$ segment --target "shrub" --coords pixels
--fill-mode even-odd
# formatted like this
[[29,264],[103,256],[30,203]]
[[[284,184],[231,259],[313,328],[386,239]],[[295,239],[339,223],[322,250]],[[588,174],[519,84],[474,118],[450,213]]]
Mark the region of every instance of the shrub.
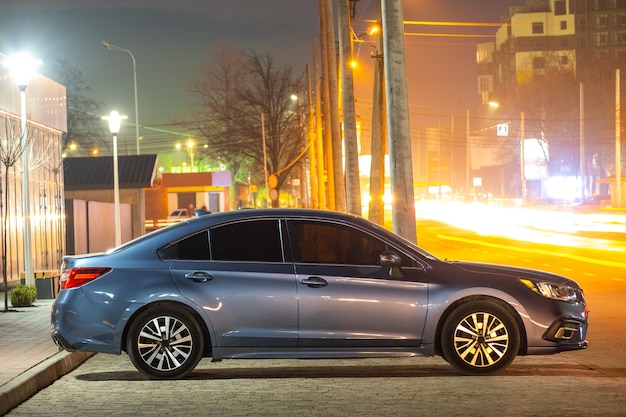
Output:
[[36,299],[37,291],[35,286],[25,285],[20,285],[11,290],[9,295],[11,303],[13,307],[27,307],[32,305]]

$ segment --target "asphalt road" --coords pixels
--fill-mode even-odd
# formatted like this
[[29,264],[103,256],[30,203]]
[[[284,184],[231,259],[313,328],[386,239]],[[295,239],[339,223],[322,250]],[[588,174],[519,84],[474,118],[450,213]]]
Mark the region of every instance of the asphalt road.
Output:
[[452,229],[434,222],[419,222],[418,237],[419,244],[438,256],[451,259],[481,260],[539,268],[567,275],[582,284],[591,309],[590,346],[587,350],[547,356],[521,357],[499,376],[469,377],[460,375],[439,358],[368,359],[364,360],[244,360],[213,363],[205,359],[187,379],[176,381],[150,381],[141,376],[126,357],[99,354],[10,412],[8,416],[143,416],[166,415],[176,416],[217,415],[240,416],[393,416],[626,416],[626,324],[623,318],[626,293],[626,272],[621,266],[623,254],[604,251],[576,248],[567,249],[478,236],[470,232]]

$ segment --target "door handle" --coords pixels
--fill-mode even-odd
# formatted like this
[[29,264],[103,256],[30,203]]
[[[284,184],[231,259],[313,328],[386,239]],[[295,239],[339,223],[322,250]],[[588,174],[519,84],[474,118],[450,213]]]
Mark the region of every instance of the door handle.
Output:
[[210,273],[203,271],[193,271],[195,272],[185,274],[185,278],[192,280],[195,282],[207,282],[213,279],[213,277]]
[[329,285],[328,284],[328,283],[325,279],[318,277],[307,277],[309,278],[302,279],[300,282],[312,288],[318,288]]

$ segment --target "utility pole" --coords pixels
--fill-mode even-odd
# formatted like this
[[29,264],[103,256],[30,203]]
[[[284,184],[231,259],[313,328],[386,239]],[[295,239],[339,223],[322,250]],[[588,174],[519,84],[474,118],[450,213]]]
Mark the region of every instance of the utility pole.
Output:
[[392,211],[393,231],[413,243],[417,242],[414,193],[414,187],[408,102],[408,93],[406,79],[406,64],[404,43],[402,0],[382,0],[384,60],[385,67],[387,120],[389,135],[391,185],[394,199]]
[[325,173],[323,137],[322,116],[321,81],[319,63],[319,51],[318,40],[314,36],[313,43],[314,80],[315,96],[315,133],[317,164],[318,190],[318,208],[323,209],[327,209]]
[[465,149],[466,147],[465,164],[465,191],[464,195],[467,197],[470,195],[471,181],[470,182],[471,172],[471,163],[470,132],[470,110],[468,107],[466,110],[466,144]]
[[619,67],[616,71],[616,91],[615,98],[616,102],[615,119],[615,180],[616,182],[615,205],[618,209],[622,207],[622,196],[621,173],[621,96],[621,84],[620,71]]
[[451,116],[451,125],[449,147],[449,160],[447,165],[448,169],[449,187],[451,194],[455,188],[456,182],[454,176],[454,171],[455,163],[454,152],[456,143],[455,142],[455,118],[453,113]]
[[[334,39],[329,40],[327,26],[333,22],[332,17],[328,22],[326,10],[329,0],[319,0],[319,8],[321,43],[322,79],[322,90],[321,94],[323,107],[322,111],[324,131],[323,134],[324,138],[325,162],[327,178],[328,202],[328,209],[332,210],[336,209],[334,163],[333,151],[334,152],[332,131],[331,104],[330,95],[331,97],[329,77],[330,79],[330,67],[328,50],[330,41],[334,45]],[[331,55],[334,57],[334,48],[332,48],[333,52]]]
[[264,207],[268,207],[268,200],[270,195],[269,180],[267,162],[267,148],[266,143],[265,126],[265,122],[264,113],[261,113],[261,125],[262,135],[263,151],[264,171],[264,175],[266,192],[266,196],[265,203]]
[[346,212],[346,198],[345,185],[343,171],[343,163],[342,140],[339,112],[338,93],[337,60],[335,46],[335,39],[333,23],[333,13],[331,0],[321,0],[324,6],[324,10],[326,17],[326,48],[324,52],[327,58],[327,71],[328,94],[327,98],[330,105],[330,130],[332,138],[332,160],[334,181],[335,209],[341,212]]
[[310,201],[310,207],[315,208],[319,208],[318,195],[317,157],[316,159],[317,143],[315,137],[315,131],[313,109],[313,98],[311,80],[311,73],[309,64],[306,64],[307,94],[307,106],[306,145],[309,149],[309,167],[310,191],[311,200]]
[[[370,198],[368,216],[371,221],[380,225],[384,225],[384,206],[383,202],[385,173],[384,158],[386,151],[387,135],[384,109],[385,103],[383,91],[384,91],[384,61],[382,39],[380,29],[376,34],[376,49],[373,58],[375,59],[373,101],[371,148],[370,187]],[[381,5],[378,0],[377,26],[381,29]]]
[[339,47],[341,66],[341,89],[343,120],[343,129],[345,153],[345,182],[347,211],[352,214],[362,215],[360,185],[360,179],[358,161],[358,147],[356,129],[356,120],[354,100],[354,88],[352,68],[353,53],[350,4],[351,0],[337,0]]
[[521,195],[522,205],[526,205],[527,194],[527,190],[525,170],[525,118],[523,110],[520,114],[520,166],[521,188]]
[[581,186],[581,199],[584,200],[586,196],[586,192],[587,188],[586,186],[585,169],[585,155],[584,132],[584,86],[583,82],[580,82],[579,97],[579,141],[579,168],[580,174],[579,174]]

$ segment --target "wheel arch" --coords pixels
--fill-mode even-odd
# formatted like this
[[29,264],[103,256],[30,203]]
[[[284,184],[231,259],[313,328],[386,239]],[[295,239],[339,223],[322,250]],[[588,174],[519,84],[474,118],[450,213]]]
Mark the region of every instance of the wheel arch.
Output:
[[173,306],[184,309],[187,312],[193,316],[201,327],[205,343],[204,344],[204,357],[210,357],[212,354],[212,347],[210,334],[205,321],[198,312],[186,304],[175,301],[168,300],[166,301],[161,300],[156,302],[146,304],[136,310],[128,319],[122,335],[121,348],[126,353],[127,338],[130,325],[135,319],[140,314],[147,310],[161,306]]
[[525,355],[527,352],[527,337],[525,325],[518,311],[505,301],[497,297],[486,295],[470,295],[458,299],[448,306],[440,317],[437,324],[434,342],[434,348],[437,355],[443,356],[442,352],[441,339],[442,330],[445,322],[450,315],[455,309],[464,304],[471,301],[490,301],[498,304],[506,309],[512,316],[515,320],[520,333],[520,345],[517,355]]

